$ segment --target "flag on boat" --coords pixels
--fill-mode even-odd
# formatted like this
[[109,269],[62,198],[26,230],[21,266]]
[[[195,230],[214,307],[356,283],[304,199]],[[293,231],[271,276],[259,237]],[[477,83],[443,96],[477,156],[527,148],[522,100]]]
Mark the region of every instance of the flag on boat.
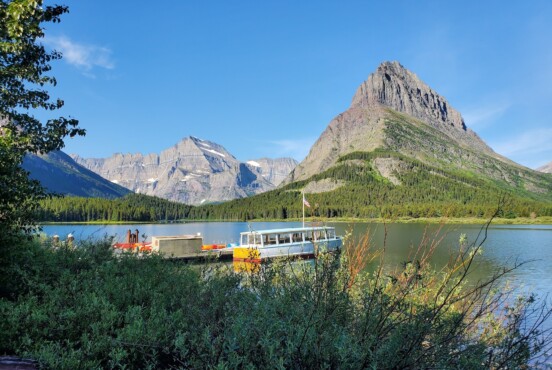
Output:
[[303,193],[303,203],[305,206],[310,208],[311,207],[310,204],[306,199]]

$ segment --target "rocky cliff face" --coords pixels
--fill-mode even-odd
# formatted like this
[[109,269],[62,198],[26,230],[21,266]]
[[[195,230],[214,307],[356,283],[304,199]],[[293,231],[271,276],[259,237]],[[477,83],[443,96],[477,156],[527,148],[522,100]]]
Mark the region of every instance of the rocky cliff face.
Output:
[[[215,143],[189,136],[159,154],[116,154],[109,158],[89,159],[73,155],[74,160],[105,178],[135,192],[195,205],[241,198],[267,191],[275,188],[274,181],[281,181],[292,169],[281,163],[288,163],[287,159],[273,160],[260,160],[241,163],[223,147]],[[269,161],[278,165],[271,166]]]
[[549,163],[536,169],[537,171],[545,173],[551,173],[552,175],[552,162],[549,162]]
[[266,180],[275,186],[278,186],[290,173],[297,165],[297,161],[291,158],[280,158],[274,159],[266,158],[257,159],[248,161],[246,163],[251,170],[261,175]]
[[367,80],[360,85],[353,98],[351,106],[358,106],[368,108],[380,104],[425,122],[441,130],[448,132],[452,135],[462,138],[468,130],[461,115],[448,103],[446,99],[438,94],[411,72],[395,61],[382,63],[374,73],[369,76]]
[[542,187],[540,178],[532,179],[534,172],[509,160],[496,153],[478,137],[476,133],[468,128],[460,113],[452,107],[450,103],[412,73],[397,62],[384,62],[358,88],[352,100],[350,108],[332,120],[311,149],[304,161],[300,163],[285,181],[285,183],[306,179],[333,166],[340,156],[357,151],[369,152],[379,149],[394,151],[438,167],[455,168],[485,175],[495,180],[518,186],[519,178],[523,178],[526,189],[531,191]]

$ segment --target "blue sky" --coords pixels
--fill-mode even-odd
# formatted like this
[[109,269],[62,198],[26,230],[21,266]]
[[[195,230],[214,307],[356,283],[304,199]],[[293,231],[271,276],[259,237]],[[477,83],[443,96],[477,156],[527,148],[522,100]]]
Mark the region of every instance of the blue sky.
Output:
[[112,0],[77,1],[63,1],[70,9],[59,24],[47,24],[45,44],[64,53],[64,60],[54,62],[52,73],[59,82],[51,95],[65,100],[64,114],[78,118],[87,132],[87,137],[67,140],[65,151],[87,157],[106,157],[116,152],[145,153],[159,152],[190,135],[217,142],[241,160],[265,157],[290,156],[302,160],[312,144],[335,116],[347,109],[357,88],[382,61],[397,60],[446,98],[464,117],[467,125],[474,130],[496,151],[526,166],[534,168],[552,160],[552,1],[547,1],[293,1],[170,1],[158,2]]

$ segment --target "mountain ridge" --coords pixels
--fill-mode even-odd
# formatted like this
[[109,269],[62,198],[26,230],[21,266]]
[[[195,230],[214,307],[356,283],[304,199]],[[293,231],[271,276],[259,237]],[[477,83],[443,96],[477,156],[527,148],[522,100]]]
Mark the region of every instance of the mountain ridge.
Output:
[[231,200],[245,197],[274,189],[296,164],[295,160],[289,158],[275,159],[266,158],[242,162],[238,160],[222,146],[214,142],[189,136],[159,153],[143,154],[139,153],[129,154],[116,153],[109,158],[85,158],[72,154],[72,158],[78,163],[103,177],[121,185],[132,191],[193,205]]
[[62,151],[54,151],[49,153],[40,155],[34,154],[27,154],[23,160],[22,167],[30,173],[30,178],[38,180],[47,191],[58,194],[87,197],[118,198],[131,192],[129,190],[111,182],[75,162],[72,158]]

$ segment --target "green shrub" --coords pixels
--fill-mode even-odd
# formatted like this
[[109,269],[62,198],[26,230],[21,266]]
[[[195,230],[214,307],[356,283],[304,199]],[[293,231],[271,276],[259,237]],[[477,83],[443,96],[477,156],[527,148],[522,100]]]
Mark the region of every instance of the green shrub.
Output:
[[376,368],[423,368],[456,369],[519,368],[535,360],[549,344],[540,330],[550,311],[540,310],[528,328],[523,328],[532,309],[536,308],[533,298],[523,299],[496,314],[496,308],[506,297],[493,289],[503,271],[486,283],[466,285],[466,275],[478,253],[479,247],[468,248],[463,240],[460,254],[442,271],[433,271],[426,262],[436,245],[428,241],[414,260],[393,271],[381,266],[368,274],[362,264],[375,258],[366,239],[360,242],[348,241],[342,255],[321,254],[314,262],[300,263],[284,260],[262,265],[249,272],[236,272],[225,264],[188,265],[177,261],[168,261],[154,255],[142,258],[131,255],[112,257],[108,240],[77,249],[42,247],[32,244],[22,249],[21,253],[34,256],[33,270],[20,271],[20,293],[0,299],[0,353],[35,358],[43,367],[61,369],[124,368]]

